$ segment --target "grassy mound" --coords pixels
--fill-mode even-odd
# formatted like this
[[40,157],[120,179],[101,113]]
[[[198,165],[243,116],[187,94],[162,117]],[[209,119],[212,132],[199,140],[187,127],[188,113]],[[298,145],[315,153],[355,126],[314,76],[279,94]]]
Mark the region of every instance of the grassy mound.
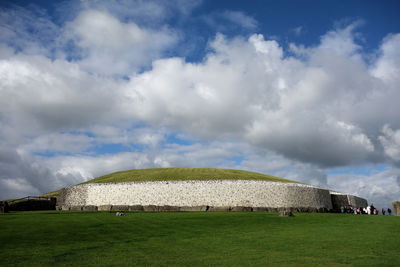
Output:
[[[80,184],[99,183],[111,183],[132,182],[155,181],[177,181],[200,180],[257,180],[290,183],[298,183],[298,182],[278,177],[254,172],[232,169],[204,168],[153,168],[151,169],[138,169],[116,172],[95,178]],[[59,195],[60,190],[43,194],[40,196],[50,197]]]
[[167,181],[172,180],[176,181],[193,180],[259,180],[279,182],[288,182],[295,183],[297,182],[285,179],[269,175],[259,173],[240,170],[228,169],[206,168],[156,168],[152,169],[139,169],[116,172],[99,177],[86,182],[84,183],[113,183],[124,182],[147,181]]

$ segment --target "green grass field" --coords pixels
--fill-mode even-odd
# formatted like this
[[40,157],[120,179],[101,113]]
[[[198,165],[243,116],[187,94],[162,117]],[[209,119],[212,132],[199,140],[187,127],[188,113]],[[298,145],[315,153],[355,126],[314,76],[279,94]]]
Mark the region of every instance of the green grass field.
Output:
[[297,213],[295,217],[279,217],[275,213],[213,212],[126,213],[126,216],[118,217],[113,213],[103,212],[20,212],[0,215],[0,266],[48,266],[52,265],[99,266],[130,266],[135,265],[158,266],[198,266],[202,265],[223,266],[263,266],[268,265],[319,266],[400,266],[399,248],[400,244],[400,217],[337,214]]

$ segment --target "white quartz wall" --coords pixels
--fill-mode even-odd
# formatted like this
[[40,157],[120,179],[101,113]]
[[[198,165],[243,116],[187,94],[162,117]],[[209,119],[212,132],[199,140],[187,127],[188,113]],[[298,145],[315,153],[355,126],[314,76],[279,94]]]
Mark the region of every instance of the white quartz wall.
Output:
[[228,206],[269,207],[273,208],[286,207],[291,207],[295,208],[299,207],[322,208],[332,209],[332,205],[329,191],[311,186],[307,185],[290,183],[283,183],[263,181],[242,181],[220,180],[218,181],[180,181],[146,182],[115,183],[101,184],[88,184],[71,187],[65,190],[63,198],[63,205],[70,206],[75,206],[84,205],[88,206],[115,205],[127,205],[186,206],[191,207],[208,205],[209,206]]

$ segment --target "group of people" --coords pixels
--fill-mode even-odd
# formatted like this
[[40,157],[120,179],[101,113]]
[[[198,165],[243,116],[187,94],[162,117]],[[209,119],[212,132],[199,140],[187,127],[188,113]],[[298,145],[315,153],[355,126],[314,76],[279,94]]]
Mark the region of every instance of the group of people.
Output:
[[[340,209],[341,213],[363,214],[374,215],[379,215],[379,210],[374,207],[372,203],[371,205],[366,207],[362,207],[356,208],[351,206],[343,207],[343,205]],[[386,213],[389,215],[391,215],[392,211],[389,207],[387,210],[384,208],[381,209],[382,215],[386,215]]]

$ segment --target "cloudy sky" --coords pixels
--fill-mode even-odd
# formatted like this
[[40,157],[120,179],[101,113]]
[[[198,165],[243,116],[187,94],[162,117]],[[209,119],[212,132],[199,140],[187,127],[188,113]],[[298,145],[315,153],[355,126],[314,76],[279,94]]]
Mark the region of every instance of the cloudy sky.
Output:
[[374,1],[214,1],[210,0],[132,1],[125,0],[97,1],[19,1],[1,1],[0,8],[0,199],[35,195],[78,183],[107,173],[126,169],[160,167],[210,167],[243,169],[270,174],[365,197],[379,207],[388,207],[392,201],[400,199],[400,10],[399,1]]

